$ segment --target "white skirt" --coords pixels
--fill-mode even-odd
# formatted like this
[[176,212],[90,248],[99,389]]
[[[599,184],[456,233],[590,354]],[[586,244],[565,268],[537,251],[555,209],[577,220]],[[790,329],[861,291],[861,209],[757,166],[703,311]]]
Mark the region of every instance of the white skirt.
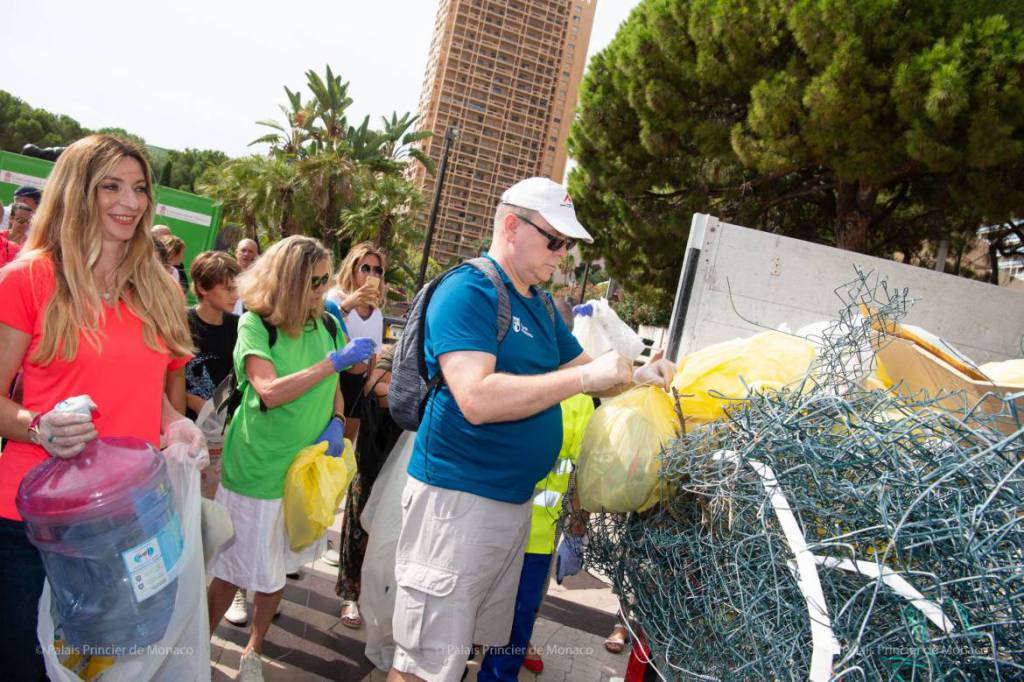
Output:
[[234,537],[222,545],[212,559],[208,567],[208,575],[216,577],[248,590],[269,593],[282,589],[286,581],[286,574],[295,572],[303,565],[316,559],[322,551],[326,535],[297,552],[291,550],[285,529],[282,499],[258,499],[235,493],[221,486],[216,490],[215,501],[225,506],[229,513],[234,527]]

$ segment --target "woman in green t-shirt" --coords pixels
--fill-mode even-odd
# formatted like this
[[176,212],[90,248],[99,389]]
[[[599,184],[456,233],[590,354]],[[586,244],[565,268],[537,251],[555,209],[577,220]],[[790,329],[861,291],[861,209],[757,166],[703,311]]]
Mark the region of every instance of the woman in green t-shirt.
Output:
[[361,338],[348,342],[337,321],[324,314],[323,295],[330,278],[330,254],[317,239],[294,235],[272,246],[237,282],[247,312],[239,318],[237,342],[233,354],[234,369],[243,399],[229,426],[224,443],[221,483],[214,498],[229,510],[236,535],[214,555],[208,570],[214,578],[208,590],[210,629],[213,633],[239,587],[254,593],[251,635],[240,662],[240,680],[262,680],[260,653],[264,637],[281,598],[286,576],[317,556],[318,542],[297,553],[291,550],[285,533],[282,506],[284,479],[297,452],[314,442],[328,442],[328,454],[339,455],[343,450],[344,403],[338,384],[338,372],[353,364],[367,360],[374,350],[373,340]]

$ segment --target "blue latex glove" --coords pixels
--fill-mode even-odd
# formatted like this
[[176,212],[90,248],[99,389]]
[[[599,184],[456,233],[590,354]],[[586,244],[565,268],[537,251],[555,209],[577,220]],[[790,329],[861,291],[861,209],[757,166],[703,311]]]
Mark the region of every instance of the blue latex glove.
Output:
[[373,355],[375,348],[375,342],[371,339],[367,337],[362,337],[351,340],[341,351],[331,351],[327,356],[336,371],[340,372],[355,364],[361,363],[366,361]]
[[556,582],[560,585],[566,576],[576,575],[583,569],[583,538],[565,534],[562,539],[557,550],[556,561]]
[[340,456],[344,450],[344,422],[337,417],[332,417],[325,429],[314,443],[328,442],[327,455],[334,457]]
[[577,305],[572,308],[572,314],[575,316],[579,316],[588,317],[593,315],[593,305],[590,303],[585,303]]

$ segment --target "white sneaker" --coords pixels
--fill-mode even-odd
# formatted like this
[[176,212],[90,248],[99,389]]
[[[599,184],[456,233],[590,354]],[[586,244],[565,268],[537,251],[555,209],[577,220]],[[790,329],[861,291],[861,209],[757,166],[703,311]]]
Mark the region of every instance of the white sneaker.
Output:
[[238,589],[235,594],[231,605],[225,615],[225,619],[229,622],[237,626],[245,626],[249,617],[246,600],[246,590]]
[[260,654],[253,649],[241,656],[239,672],[235,679],[241,682],[263,682],[264,680],[262,673],[262,662]]
[[322,560],[327,564],[334,567],[338,567],[340,563],[340,555],[338,551],[333,549],[327,549],[322,555]]

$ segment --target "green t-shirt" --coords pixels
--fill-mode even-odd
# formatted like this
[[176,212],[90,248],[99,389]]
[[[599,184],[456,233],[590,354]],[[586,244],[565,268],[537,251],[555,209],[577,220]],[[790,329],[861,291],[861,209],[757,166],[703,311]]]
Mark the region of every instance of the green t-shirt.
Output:
[[[335,349],[335,344],[321,320],[308,323],[295,339],[279,330],[273,348],[269,346],[268,332],[259,316],[247,311],[239,320],[237,341],[233,352],[234,370],[244,397],[228,428],[223,449],[221,481],[225,488],[239,494],[260,499],[282,498],[285,477],[294,458],[301,449],[313,443],[326,426],[333,413],[334,398],[338,383],[338,375],[332,373],[301,396],[282,405],[261,412],[259,397],[248,380],[245,370],[245,358],[250,354],[273,362],[278,377],[282,377],[305,369],[324,359],[328,352]],[[338,324],[338,347],[343,347],[347,340]]]

